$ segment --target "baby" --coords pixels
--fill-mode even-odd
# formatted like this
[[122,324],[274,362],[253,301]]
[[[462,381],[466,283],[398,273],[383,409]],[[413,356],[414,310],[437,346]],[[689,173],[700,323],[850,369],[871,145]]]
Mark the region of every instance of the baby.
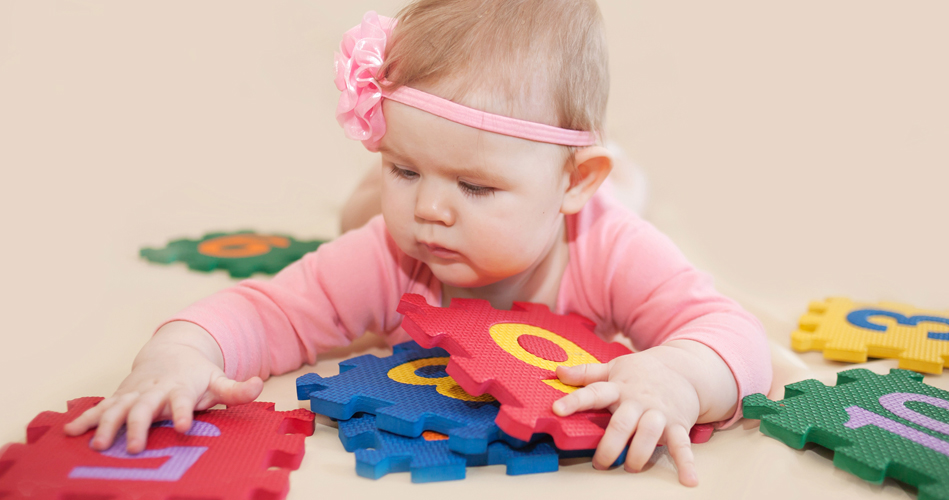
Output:
[[68,424],[65,432],[76,436],[98,426],[91,447],[101,450],[110,446],[122,425],[127,425],[128,452],[143,451],[151,421],[170,418],[180,433],[190,428],[193,412],[221,403],[231,405],[252,402],[261,392],[263,379],[315,362],[319,353],[348,344],[366,331],[382,332],[392,344],[408,340],[396,308],[403,293],[419,293],[432,304],[448,305],[452,298],[485,298],[494,308],[509,309],[514,301],[541,302],[560,314],[576,312],[596,322],[596,333],[607,338],[621,331],[638,351],[604,364],[557,368],[557,376],[566,384],[583,387],[556,401],[552,410],[560,416],[603,407],[614,413],[592,460],[595,468],[608,468],[627,447],[626,470],[640,472],[658,444],[667,445],[683,485],[698,484],[688,433],[695,423],[716,422],[723,426],[738,420],[740,397],[769,389],[771,373],[768,346],[759,321],[713,289],[710,277],[694,269],[667,238],[598,189],[613,167],[609,151],[600,145],[609,81],[603,23],[595,0],[416,0],[392,20],[369,13],[346,34],[336,61],[336,85],[343,91],[337,114],[346,134],[381,154],[381,216],[321,247],[267,281],[248,280],[194,304],[161,326],[135,359],[131,372],[112,396]]

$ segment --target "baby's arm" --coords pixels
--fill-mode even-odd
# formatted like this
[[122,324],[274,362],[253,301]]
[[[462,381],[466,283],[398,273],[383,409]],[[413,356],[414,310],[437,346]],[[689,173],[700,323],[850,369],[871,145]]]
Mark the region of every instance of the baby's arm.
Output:
[[624,466],[630,472],[640,472],[658,444],[666,445],[678,469],[680,484],[696,487],[698,481],[688,432],[695,423],[718,422],[735,413],[738,389],[734,377],[725,362],[710,348],[700,343],[688,340],[673,340],[663,345],[617,358],[609,363],[558,368],[557,375],[565,384],[584,386],[554,403],[553,409],[556,414],[566,416],[578,411],[607,408],[613,415],[593,458],[594,468],[608,468],[629,443],[629,450]]
[[598,468],[611,465],[633,436],[625,465],[628,471],[640,471],[657,443],[667,445],[678,468],[680,482],[686,485],[698,484],[687,430],[695,423],[736,421],[740,416],[739,399],[748,394],[768,391],[771,377],[770,356],[764,328],[756,318],[714,289],[710,276],[695,269],[673,243],[651,225],[618,208],[607,198],[595,199],[585,219],[579,217],[569,236],[573,239],[577,255],[584,257],[564,275],[571,285],[564,300],[573,311],[595,320],[600,332],[621,331],[632,340],[637,353],[615,359],[611,363],[558,370],[558,375],[566,384],[589,387],[579,389],[555,403],[554,412],[563,415],[590,408],[605,408],[615,412],[593,459]]
[[258,376],[241,383],[227,378],[223,371],[223,355],[217,343],[210,334],[196,324],[183,321],[175,321],[162,326],[146,344],[135,358],[131,372],[120,385],[114,394],[66,425],[64,431],[71,436],[81,435],[93,427],[98,427],[91,444],[94,449],[105,450],[110,446],[122,425],[127,423],[127,449],[131,454],[140,452],[145,449],[148,431],[153,420],[172,418],[176,431],[185,432],[191,427],[193,412],[209,408],[217,404],[236,405],[251,402],[260,394],[263,384]]
[[403,292],[421,293],[430,299],[436,283],[432,274],[412,266],[418,262],[401,254],[388,234],[380,217],[362,228],[349,232],[293,263],[269,280],[247,280],[199,301],[179,313],[153,336],[136,358],[132,371],[113,396],[78,418],[65,429],[71,434],[79,434],[99,425],[93,446],[100,449],[108,446],[123,423],[128,423],[129,451],[143,450],[150,421],[172,417],[177,430],[186,431],[191,421],[191,412],[208,408],[216,403],[237,404],[253,401],[262,390],[262,379],[297,369],[305,363],[315,363],[317,354],[349,343],[367,330],[388,334],[396,330],[401,318],[395,307]]

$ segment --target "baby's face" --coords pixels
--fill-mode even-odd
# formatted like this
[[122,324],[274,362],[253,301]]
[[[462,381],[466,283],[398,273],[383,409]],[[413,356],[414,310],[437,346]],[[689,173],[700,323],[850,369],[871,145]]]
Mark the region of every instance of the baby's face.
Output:
[[457,287],[477,287],[492,284],[527,271],[544,257],[556,241],[563,219],[560,209],[570,180],[562,147],[494,134],[465,126],[386,99],[383,107],[388,129],[380,147],[383,161],[382,209],[388,231],[403,252],[427,264],[442,283]]

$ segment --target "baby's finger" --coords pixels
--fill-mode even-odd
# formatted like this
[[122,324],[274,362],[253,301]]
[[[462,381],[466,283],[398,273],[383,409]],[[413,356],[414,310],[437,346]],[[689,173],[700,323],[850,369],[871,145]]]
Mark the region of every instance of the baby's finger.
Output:
[[596,382],[578,389],[558,400],[552,405],[552,411],[559,416],[567,416],[579,411],[594,409],[599,409],[609,407],[618,401],[620,395],[616,384],[605,382]]
[[213,380],[209,388],[211,392],[215,394],[217,401],[226,405],[236,405],[245,404],[254,401],[260,394],[263,388],[263,382],[259,377],[255,377],[243,382],[237,382],[222,375],[214,380]]
[[127,421],[127,452],[134,454],[139,453],[144,450],[147,444],[148,433],[152,422],[164,409],[167,399],[166,393],[162,390],[152,390],[142,395],[129,411]]
[[117,400],[116,398],[108,398],[95,406],[87,410],[78,417],[64,426],[64,430],[67,435],[76,436],[80,435],[97,426],[102,414],[108,409],[114,405]]
[[682,426],[675,425],[669,427],[666,431],[666,445],[677,468],[680,483],[685,486],[694,487],[698,485],[697,470],[696,472],[695,462],[688,431]]
[[101,416],[98,423],[98,427],[90,445],[92,448],[100,451],[108,449],[111,445],[119,429],[124,423],[129,410],[140,395],[136,392],[132,392],[121,395],[116,398],[114,404],[104,411]]
[[636,429],[642,413],[639,407],[629,404],[623,404],[613,414],[594,455],[593,460],[594,467],[598,469],[607,469],[612,466],[628,444],[633,433]]
[[640,419],[631,443],[625,464],[625,469],[629,472],[640,472],[653,454],[667,424],[667,419],[662,412],[655,410],[647,410]]
[[183,389],[176,389],[170,394],[168,403],[171,408],[172,417],[176,431],[183,433],[187,432],[191,428],[196,401],[191,393]]
[[578,386],[585,386],[597,382],[608,380],[609,368],[609,364],[584,364],[570,367],[562,366],[557,367],[556,373],[561,382],[569,385]]

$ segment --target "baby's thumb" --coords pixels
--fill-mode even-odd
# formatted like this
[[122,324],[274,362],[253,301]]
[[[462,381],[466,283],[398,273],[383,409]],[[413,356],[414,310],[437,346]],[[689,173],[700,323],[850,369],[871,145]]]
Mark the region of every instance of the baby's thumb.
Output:
[[255,377],[243,382],[238,382],[230,379],[224,376],[220,376],[212,382],[210,389],[215,395],[218,402],[229,406],[245,404],[253,401],[261,394],[263,387],[263,382],[259,377]]

